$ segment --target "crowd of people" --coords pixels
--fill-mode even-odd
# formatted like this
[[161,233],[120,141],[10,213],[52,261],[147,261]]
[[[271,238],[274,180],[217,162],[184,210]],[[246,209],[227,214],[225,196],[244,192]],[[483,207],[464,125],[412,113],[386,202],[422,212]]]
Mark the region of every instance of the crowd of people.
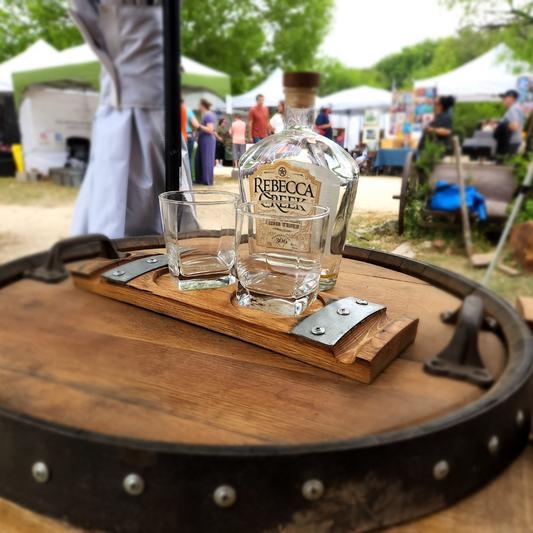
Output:
[[[182,98],[182,131],[187,143],[189,155],[190,168],[195,170],[195,183],[205,185],[213,185],[215,167],[222,167],[226,159],[226,149],[231,150],[234,168],[238,168],[238,162],[246,150],[246,145],[257,143],[271,134],[279,133],[284,129],[285,105],[283,100],[278,103],[276,113],[269,118],[269,109],[264,104],[264,96],[260,94],[256,96],[256,105],[249,110],[247,125],[239,113],[235,113],[233,121],[230,125],[225,118],[220,118],[215,128],[215,117],[211,110],[212,104],[203,98],[198,105],[201,115],[201,119],[199,123],[194,112],[186,107]],[[316,124],[319,132],[331,140],[333,131],[332,123],[329,117],[332,109],[329,104],[318,116]],[[197,145],[196,154],[193,162],[193,156],[195,141]]]

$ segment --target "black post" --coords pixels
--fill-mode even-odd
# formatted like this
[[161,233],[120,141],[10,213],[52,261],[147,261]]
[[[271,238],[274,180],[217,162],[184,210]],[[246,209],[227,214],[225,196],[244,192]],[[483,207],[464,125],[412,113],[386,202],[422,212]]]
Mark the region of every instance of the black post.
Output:
[[165,191],[180,190],[180,171],[182,162],[181,153],[181,88],[180,59],[181,55],[180,28],[180,18],[181,0],[163,0],[163,35],[164,69],[165,117]]

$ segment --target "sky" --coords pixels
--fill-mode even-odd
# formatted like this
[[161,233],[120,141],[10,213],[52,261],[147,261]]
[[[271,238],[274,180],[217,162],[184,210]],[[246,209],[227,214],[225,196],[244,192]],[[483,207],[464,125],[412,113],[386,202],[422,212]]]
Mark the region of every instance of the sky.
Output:
[[451,11],[439,4],[439,0],[337,0],[330,31],[323,44],[321,50],[324,55],[339,59],[349,67],[360,68],[370,67],[382,58],[392,53],[400,51],[403,47],[415,44],[424,40],[451,36],[460,27],[461,11]]

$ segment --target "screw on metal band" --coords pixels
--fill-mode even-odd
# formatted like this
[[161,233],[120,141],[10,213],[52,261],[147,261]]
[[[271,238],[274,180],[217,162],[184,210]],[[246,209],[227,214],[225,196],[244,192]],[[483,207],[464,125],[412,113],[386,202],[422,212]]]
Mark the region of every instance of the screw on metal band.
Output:
[[492,436],[489,441],[488,444],[488,449],[491,454],[495,454],[498,452],[499,448],[499,440],[497,436]]
[[311,329],[311,333],[315,335],[323,335],[326,331],[325,327],[321,326],[315,326]]
[[516,423],[517,427],[521,427],[524,423],[525,422],[525,418],[524,414],[522,410],[520,410],[517,412],[516,419]]
[[303,485],[302,489],[302,493],[304,497],[308,500],[317,500],[323,495],[324,491],[324,487],[323,483],[319,480],[313,479],[314,480],[309,480]]
[[359,305],[368,305],[368,301],[361,299],[356,299],[356,303]]
[[46,464],[42,462],[36,462],[32,467],[32,474],[35,480],[40,483],[45,483],[49,480],[50,472]]
[[350,310],[346,308],[340,308],[337,310],[337,314],[340,315],[347,316],[345,315],[350,315]]
[[117,270],[113,272],[113,276],[119,277],[120,276],[124,275],[125,273],[125,271],[123,270]]
[[213,495],[214,500],[217,505],[221,507],[229,507],[233,505],[237,499],[237,495],[235,490],[231,486],[227,485],[223,485],[218,487],[215,491]]
[[434,467],[433,472],[434,477],[438,480],[442,480],[446,478],[449,472],[449,466],[447,462],[443,460],[443,461],[438,462]]
[[130,474],[124,478],[123,485],[124,489],[129,495],[134,496],[139,496],[144,492],[145,486],[144,480],[140,476],[136,474]]
[[158,259],[154,257],[155,258],[150,258],[146,260],[146,262],[151,264],[159,262],[158,261]]

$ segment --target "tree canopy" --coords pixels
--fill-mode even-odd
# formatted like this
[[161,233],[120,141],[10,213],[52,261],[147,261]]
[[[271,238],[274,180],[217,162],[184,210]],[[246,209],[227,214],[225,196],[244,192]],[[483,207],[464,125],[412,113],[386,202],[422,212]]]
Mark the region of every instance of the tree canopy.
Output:
[[334,5],[334,0],[215,0],[200,2],[193,0],[184,0],[182,12],[182,46],[183,54],[202,63],[231,75],[233,94],[239,94],[251,88],[263,79],[277,66],[286,70],[309,69],[314,64],[318,50],[328,32],[330,16]]
[[477,30],[496,32],[503,41],[513,50],[516,57],[528,62],[533,65],[533,0],[441,0],[448,8],[463,7],[463,22],[466,26],[470,26]]
[[51,45],[60,50],[83,43],[83,39],[80,33],[70,18],[67,11],[68,5],[68,0],[0,0],[0,63],[22,52],[30,45],[39,39],[43,39]]

